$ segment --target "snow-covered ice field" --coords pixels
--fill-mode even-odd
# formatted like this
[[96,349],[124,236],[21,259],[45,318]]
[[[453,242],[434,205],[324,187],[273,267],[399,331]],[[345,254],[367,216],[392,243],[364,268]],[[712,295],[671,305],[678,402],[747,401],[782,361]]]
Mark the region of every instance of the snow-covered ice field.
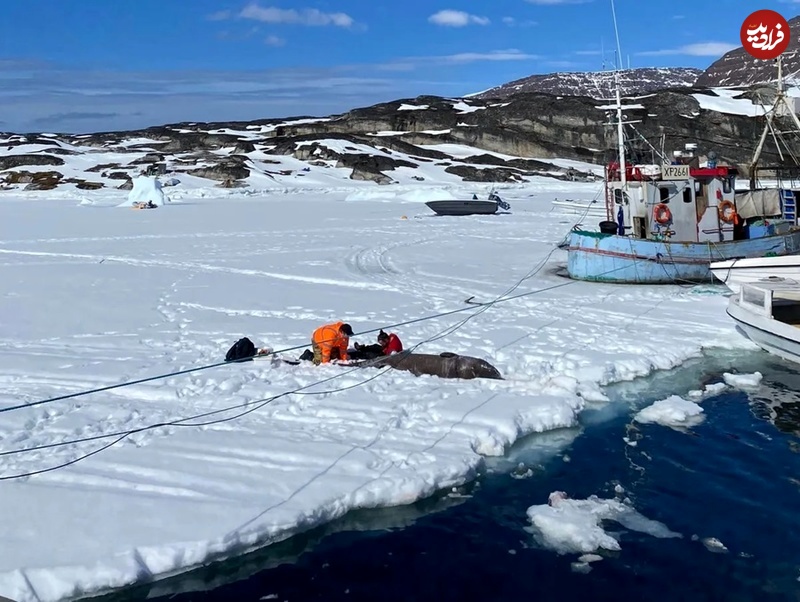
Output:
[[[436,217],[422,202],[425,188],[371,186],[264,195],[207,189],[183,192],[159,209],[138,211],[114,206],[127,198],[123,191],[2,194],[0,203],[0,441],[0,594],[19,602],[60,600],[174,573],[292,536],[357,508],[405,504],[473,478],[487,456],[497,456],[522,435],[573,426],[582,408],[604,402],[603,385],[675,366],[711,347],[754,349],[726,317],[724,287],[620,286],[574,282],[559,275],[567,254],[555,248],[576,218],[551,212],[550,200],[567,189],[591,199],[600,185],[539,181],[498,191],[513,207],[507,216]],[[374,343],[372,330],[463,307],[466,297],[489,302],[515,284],[526,296],[492,306],[452,330],[479,308],[394,328],[408,348],[421,342],[420,353],[449,351],[488,359],[507,379],[460,381],[370,369],[277,365],[267,361],[222,366],[13,411],[2,408],[222,361],[229,346],[242,335],[277,349],[308,345],[314,327],[336,319],[351,322],[360,342]],[[111,447],[66,467],[28,477],[15,477],[72,462],[136,429]],[[257,402],[303,388],[264,405]],[[483,190],[463,184],[462,195]],[[204,419],[184,419],[217,411]]]

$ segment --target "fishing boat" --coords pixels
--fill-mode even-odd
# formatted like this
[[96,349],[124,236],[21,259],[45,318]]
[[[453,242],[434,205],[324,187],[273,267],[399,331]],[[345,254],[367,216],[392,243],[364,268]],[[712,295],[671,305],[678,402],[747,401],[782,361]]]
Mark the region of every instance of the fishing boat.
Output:
[[[736,193],[737,168],[719,164],[712,149],[708,151],[706,164],[701,167],[696,144],[687,144],[683,150],[675,151],[671,160],[651,147],[653,161],[628,163],[624,124],[623,109],[617,82],[616,101],[618,159],[608,163],[605,169],[606,199],[606,219],[599,224],[599,232],[577,225],[570,234],[566,246],[568,253],[567,271],[570,277],[581,280],[621,283],[670,284],[688,282],[713,282],[711,264],[728,260],[792,255],[800,252],[800,235],[795,208],[795,191],[791,190],[755,190],[753,177],[766,135],[762,136],[751,164],[751,191]],[[779,59],[779,84],[773,112],[783,98]],[[800,123],[792,111],[793,118],[800,133]]]
[[737,328],[742,334],[764,350],[791,362],[800,363],[800,286],[782,282],[743,283],[738,294],[731,296],[727,310],[728,315],[736,322]]
[[486,215],[496,214],[499,209],[510,210],[510,204],[502,200],[496,193],[491,192],[487,200],[479,200],[475,194],[471,200],[452,199],[429,201],[425,203],[429,208],[439,215],[445,216]]

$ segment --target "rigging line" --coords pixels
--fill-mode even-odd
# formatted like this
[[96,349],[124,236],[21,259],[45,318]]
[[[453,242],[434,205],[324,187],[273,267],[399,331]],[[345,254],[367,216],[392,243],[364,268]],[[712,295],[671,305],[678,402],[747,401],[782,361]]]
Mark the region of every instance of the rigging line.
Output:
[[[355,388],[376,379],[391,369],[390,367],[363,381],[348,386],[327,391],[300,393],[305,390],[335,379],[374,363],[377,359],[360,363],[354,368],[305,386],[254,402],[249,402],[167,422],[161,422],[138,428],[54,443],[28,448],[0,452],[0,457],[32,451],[36,451],[107,438],[116,437],[115,441],[69,462],[28,473],[0,477],[0,481],[39,474],[68,466],[103,450],[133,434],[167,426],[187,426],[194,427],[205,426],[234,420],[255,411],[284,396],[294,394],[322,394],[336,392]],[[548,256],[539,265],[531,270],[508,289],[490,302],[479,304],[480,308],[459,322],[416,344],[406,352],[410,352],[425,344],[445,337],[461,328],[468,321],[486,311],[506,295],[517,288],[527,279],[542,269],[546,263]],[[253,403],[257,404],[236,415],[201,423],[188,423],[189,421],[207,417],[246,406]]]
[[[33,407],[82,396],[116,389],[181,375],[210,369],[234,363],[240,363],[252,359],[255,355],[237,360],[217,362],[212,364],[190,368],[153,376],[77,392],[49,398],[0,408],[0,414]],[[493,305],[561,287],[573,283],[569,282],[543,289],[531,291],[510,297],[497,299],[491,302],[483,303],[473,302],[463,307],[435,314],[427,315],[417,318],[358,332],[353,337],[366,334],[413,324],[467,311],[474,310],[475,306],[486,305]],[[258,357],[273,356],[290,351],[306,348],[308,344],[304,344],[271,351]],[[533,274],[523,277],[523,281],[531,277]],[[554,248],[546,259],[556,250]],[[519,286],[515,286],[513,290]]]
[[[94,455],[110,447],[131,435],[163,427],[203,427],[235,420],[260,409],[276,400],[289,395],[298,394],[317,385],[334,380],[361,369],[370,363],[369,361],[350,369],[318,381],[256,401],[250,401],[170,421],[164,421],[128,430],[102,434],[26,448],[0,452],[0,457],[60,447],[73,444],[115,438],[114,441],[79,457],[58,465],[23,473],[1,476],[0,481],[22,478],[53,471],[69,466]],[[495,304],[504,300],[500,297],[490,302],[484,303],[480,309],[457,324],[446,329],[454,332],[470,319],[482,313]],[[199,423],[190,423],[189,421],[205,418],[251,405],[257,404],[236,415]],[[392,368],[388,368],[356,384],[345,386],[342,390],[355,388],[380,377]],[[565,283],[538,290],[543,292],[579,282],[578,280]],[[427,340],[416,344],[413,349],[444,336],[440,333],[431,337]],[[311,392],[301,394],[323,394],[339,391],[335,389],[331,391]],[[529,292],[514,296],[516,298],[533,293]],[[613,272],[623,268],[616,268],[603,274]]]

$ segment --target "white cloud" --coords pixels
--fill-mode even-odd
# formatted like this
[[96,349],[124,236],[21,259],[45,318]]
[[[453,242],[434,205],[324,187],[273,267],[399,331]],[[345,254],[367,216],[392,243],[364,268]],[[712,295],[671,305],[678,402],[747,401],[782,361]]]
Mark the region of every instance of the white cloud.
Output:
[[540,60],[541,56],[524,53],[516,49],[509,49],[484,52],[466,52],[447,55],[404,57],[385,63],[375,65],[371,67],[379,71],[412,71],[422,66],[464,64],[487,61],[492,62],[531,60]]
[[586,56],[599,56],[604,53],[600,50],[581,50],[573,52],[575,55]]
[[269,35],[264,41],[269,46],[277,47],[285,45],[286,40],[277,36],[273,35]]
[[526,27],[533,26],[537,25],[537,22],[532,20],[518,20],[513,17],[506,16],[502,18],[502,22],[506,25],[510,27]]
[[499,50],[486,53],[468,52],[431,58],[450,63],[467,63],[483,61],[504,61],[527,60],[535,60],[541,58],[536,55],[527,54],[515,49]]
[[721,42],[703,42],[699,43],[691,44],[672,49],[666,49],[651,51],[646,51],[635,53],[636,55],[645,56],[687,55],[694,56],[712,56],[719,57],[728,52],[738,47],[738,45]]
[[446,9],[429,16],[428,21],[437,25],[453,27],[463,27],[470,24],[487,25],[491,22],[488,18],[474,15],[461,11]]
[[284,9],[273,7],[262,7],[255,3],[250,3],[237,15],[242,18],[271,23],[297,24],[311,26],[326,26],[331,25],[348,28],[354,25],[354,19],[345,13],[325,13],[315,8],[307,8],[299,11],[295,9]]

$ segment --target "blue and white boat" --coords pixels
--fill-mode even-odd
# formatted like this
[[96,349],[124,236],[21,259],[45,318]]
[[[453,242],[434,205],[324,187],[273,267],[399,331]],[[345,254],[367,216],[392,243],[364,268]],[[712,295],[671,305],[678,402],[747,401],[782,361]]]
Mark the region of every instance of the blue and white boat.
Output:
[[[616,219],[600,222],[600,232],[578,229],[571,231],[568,243],[568,273],[573,279],[625,283],[656,283],[713,282],[710,263],[734,259],[800,254],[800,230],[786,214],[790,209],[787,200],[777,191],[760,191],[760,203],[746,203],[746,195],[735,194],[735,169],[730,167],[696,168],[682,165],[686,180],[665,180],[660,178],[636,179],[623,189],[621,180],[613,180],[614,169],[608,183],[612,197],[611,209],[616,211]],[[769,208],[771,215],[753,215],[749,208],[757,204]],[[636,167],[631,175],[638,178]]]
[[[742,193],[736,193],[737,168],[718,165],[713,151],[708,153],[707,165],[701,167],[695,144],[686,144],[686,151],[677,151],[669,162],[662,156],[657,161],[626,164],[626,147],[621,100],[617,89],[617,126],[619,160],[606,166],[606,220],[599,223],[599,232],[579,227],[574,228],[564,246],[568,252],[568,275],[574,279],[620,283],[670,284],[688,282],[714,282],[710,263],[734,259],[800,254],[800,229],[797,222],[795,195],[798,191],[787,189],[752,190]],[[751,166],[755,167],[763,142],[763,137]]]

